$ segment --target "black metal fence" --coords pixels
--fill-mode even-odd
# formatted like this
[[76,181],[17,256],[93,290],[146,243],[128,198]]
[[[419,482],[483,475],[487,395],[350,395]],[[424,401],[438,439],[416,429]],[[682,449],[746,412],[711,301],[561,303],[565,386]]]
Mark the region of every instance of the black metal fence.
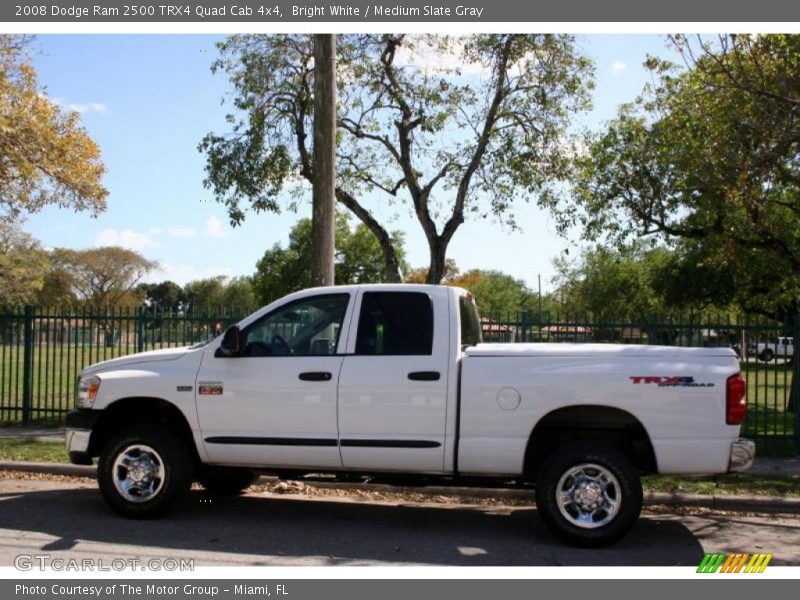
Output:
[[[243,316],[220,311],[186,314],[143,307],[133,310],[110,310],[102,314],[79,311],[44,310],[28,307],[0,309],[0,423],[59,423],[72,405],[77,375],[82,368],[97,362],[147,350],[192,345],[212,338]],[[782,323],[760,319],[651,318],[639,323],[602,323],[589,319],[557,318],[540,321],[534,314],[484,316],[482,323],[484,341],[517,343],[534,342],[584,342],[732,347],[739,353],[742,372],[748,383],[748,414],[743,427],[743,434],[758,439],[760,450],[775,454],[800,454],[800,414],[797,396],[798,364],[794,359],[794,342],[798,337],[798,321]]]
[[146,307],[135,309],[110,310],[101,314],[84,311],[47,310],[27,307],[0,309],[0,423],[46,424],[60,422],[73,403],[77,374],[85,367],[97,362],[148,350],[186,346],[206,341],[222,332],[227,325],[237,321],[242,315],[227,315],[224,311],[186,314]]

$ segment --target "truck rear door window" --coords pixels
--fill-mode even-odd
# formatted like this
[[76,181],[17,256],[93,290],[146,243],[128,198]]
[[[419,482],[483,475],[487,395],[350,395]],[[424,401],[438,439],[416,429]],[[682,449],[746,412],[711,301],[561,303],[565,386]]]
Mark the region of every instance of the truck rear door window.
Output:
[[426,294],[414,292],[368,292],[363,295],[356,343],[356,355],[431,355],[433,340],[433,307],[430,299]]

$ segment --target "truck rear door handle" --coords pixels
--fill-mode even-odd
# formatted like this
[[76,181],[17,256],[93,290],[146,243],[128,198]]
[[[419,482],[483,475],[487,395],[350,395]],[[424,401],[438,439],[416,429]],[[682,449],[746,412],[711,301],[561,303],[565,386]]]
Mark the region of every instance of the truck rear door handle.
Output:
[[330,381],[332,378],[332,374],[329,372],[301,372],[299,375],[299,379],[303,381]]
[[418,371],[408,373],[408,379],[415,381],[438,381],[440,378],[440,373],[436,371]]

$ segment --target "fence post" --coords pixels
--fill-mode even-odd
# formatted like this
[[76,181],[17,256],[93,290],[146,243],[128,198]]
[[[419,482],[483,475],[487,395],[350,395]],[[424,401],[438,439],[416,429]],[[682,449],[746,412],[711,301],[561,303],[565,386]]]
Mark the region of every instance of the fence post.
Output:
[[30,421],[32,403],[33,383],[33,366],[34,308],[31,304],[24,307],[23,338],[24,347],[23,350],[23,386],[22,409],[22,421],[23,425],[28,425]]
[[144,352],[146,330],[146,311],[147,309],[145,305],[141,305],[138,309],[137,324],[137,352]]
[[790,388],[790,404],[787,408],[794,411],[794,448],[796,456],[800,456],[800,368],[797,353],[797,347],[800,331],[800,314],[795,314],[793,319],[792,328],[794,351],[792,359],[792,380]]

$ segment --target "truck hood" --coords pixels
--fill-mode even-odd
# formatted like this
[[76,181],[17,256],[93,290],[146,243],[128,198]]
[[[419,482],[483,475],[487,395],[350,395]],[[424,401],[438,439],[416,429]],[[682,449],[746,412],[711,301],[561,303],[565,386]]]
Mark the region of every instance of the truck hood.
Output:
[[189,347],[182,347],[180,348],[171,348],[144,352],[108,360],[93,364],[85,368],[82,373],[84,376],[119,368],[146,363],[162,362],[176,360],[186,355],[192,349]]
[[465,353],[469,356],[503,356],[507,357],[542,356],[578,356],[617,357],[621,358],[630,357],[677,357],[688,359],[695,357],[736,357],[735,352],[729,348],[712,348],[700,347],[696,348],[648,345],[599,344],[580,343],[483,343],[466,349]]

